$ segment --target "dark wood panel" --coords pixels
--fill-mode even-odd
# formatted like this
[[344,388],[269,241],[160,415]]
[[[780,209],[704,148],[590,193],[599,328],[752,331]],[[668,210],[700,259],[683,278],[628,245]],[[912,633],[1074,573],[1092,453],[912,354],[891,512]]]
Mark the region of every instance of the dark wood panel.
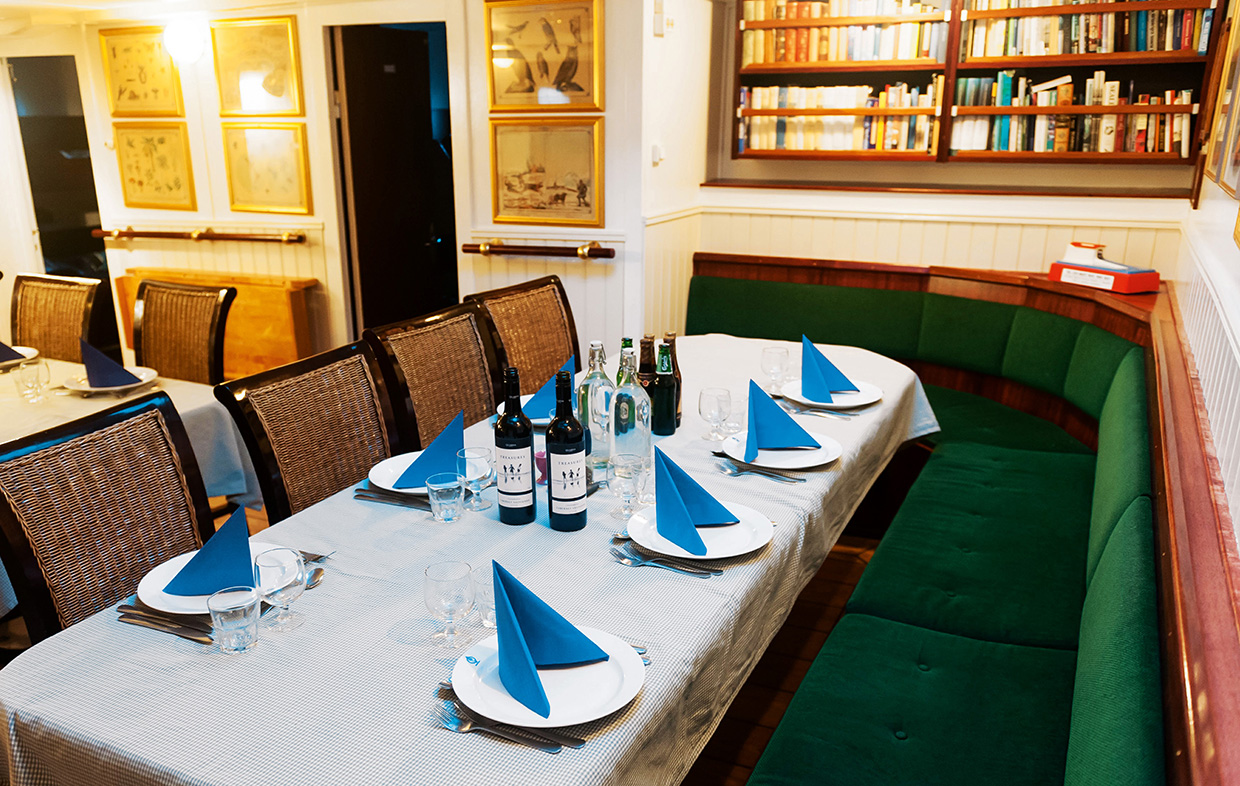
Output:
[[[1084,184],[1072,183],[1059,187],[1031,186],[986,187],[980,186],[955,186],[951,185],[931,186],[920,183],[862,183],[822,180],[808,181],[740,178],[718,178],[702,182],[701,187],[724,188],[896,193],[939,194],[947,193],[983,195],[1070,196],[1113,198],[1117,196],[1149,198],[1182,199],[1190,196],[1190,188],[1158,188],[1104,187],[1094,183]],[[939,149],[941,157],[946,158],[949,146],[940,141]]]

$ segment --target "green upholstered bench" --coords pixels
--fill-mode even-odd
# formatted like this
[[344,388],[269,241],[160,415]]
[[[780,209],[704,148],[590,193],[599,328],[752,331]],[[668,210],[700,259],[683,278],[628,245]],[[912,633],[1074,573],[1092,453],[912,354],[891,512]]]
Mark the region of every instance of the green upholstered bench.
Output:
[[875,553],[843,616],[807,675],[753,774],[750,784],[962,784],[1154,784],[1164,780],[1149,438],[1143,349],[1093,325],[1026,307],[930,293],[694,276],[691,282],[686,333],[720,332],[756,337],[856,345],[900,359],[1007,379],[1060,398],[1097,420],[1097,453],[1053,423],[970,393],[928,384],[925,389],[941,425],[933,452]]

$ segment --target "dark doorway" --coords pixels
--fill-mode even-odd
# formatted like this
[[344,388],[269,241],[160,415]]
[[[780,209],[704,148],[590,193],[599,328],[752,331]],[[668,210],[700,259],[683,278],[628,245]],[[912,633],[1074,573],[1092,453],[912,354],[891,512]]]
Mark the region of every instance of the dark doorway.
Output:
[[10,57],[9,60],[20,131],[46,273],[99,279],[104,282],[96,297],[91,334],[99,349],[119,359],[119,346],[103,240],[91,237],[91,230],[100,228],[100,217],[75,64],[73,56]]
[[458,302],[450,127],[447,103],[447,67],[445,27],[441,24],[337,26],[332,32],[335,89],[339,108],[338,131],[343,215],[349,259],[355,332],[427,313]]

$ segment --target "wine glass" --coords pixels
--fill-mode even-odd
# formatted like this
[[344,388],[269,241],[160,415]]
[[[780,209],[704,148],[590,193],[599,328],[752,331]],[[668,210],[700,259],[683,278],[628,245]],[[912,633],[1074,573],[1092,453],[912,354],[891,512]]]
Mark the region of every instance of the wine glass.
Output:
[[609,489],[622,500],[623,506],[612,511],[612,516],[627,521],[635,511],[631,502],[645,484],[646,467],[643,457],[633,454],[618,454],[610,458],[609,467]]
[[291,631],[303,623],[302,615],[289,611],[289,605],[303,595],[306,588],[307,575],[303,559],[297,551],[286,548],[274,548],[259,554],[255,560],[255,570],[258,590],[263,600],[279,609],[278,614],[264,623],[267,629],[278,632]]
[[731,400],[730,393],[727,389],[715,387],[703,388],[699,395],[699,413],[711,426],[710,431],[702,435],[702,439],[715,442],[722,441],[725,437],[720,431],[721,424],[727,418],[731,411]]
[[467,447],[457,452],[457,472],[463,477],[472,494],[463,507],[470,511],[481,511],[492,507],[492,502],[488,499],[484,499],[481,495],[482,490],[489,486],[493,478],[493,455],[490,448],[482,447]]
[[466,562],[450,561],[432,564],[425,569],[424,594],[425,603],[433,615],[444,623],[443,630],[435,632],[431,638],[437,639],[442,647],[453,648],[457,647],[455,623],[468,615],[473,608],[475,597],[475,589],[471,574],[471,566]]
[[771,379],[767,391],[771,395],[778,395],[780,391],[780,383],[788,369],[789,359],[788,349],[780,347],[767,347],[762,350],[761,363],[761,370]]

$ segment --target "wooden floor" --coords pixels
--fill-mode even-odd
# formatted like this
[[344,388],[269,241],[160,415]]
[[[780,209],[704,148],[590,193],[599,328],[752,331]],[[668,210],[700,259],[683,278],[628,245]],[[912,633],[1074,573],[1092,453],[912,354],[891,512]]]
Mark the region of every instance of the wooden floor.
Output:
[[877,540],[844,536],[832,551],[820,570],[797,599],[786,622],[736,697],[717,729],[681,786],[743,786],[784,713],[793,695],[831,630],[842,614],[844,606],[878,544]]

